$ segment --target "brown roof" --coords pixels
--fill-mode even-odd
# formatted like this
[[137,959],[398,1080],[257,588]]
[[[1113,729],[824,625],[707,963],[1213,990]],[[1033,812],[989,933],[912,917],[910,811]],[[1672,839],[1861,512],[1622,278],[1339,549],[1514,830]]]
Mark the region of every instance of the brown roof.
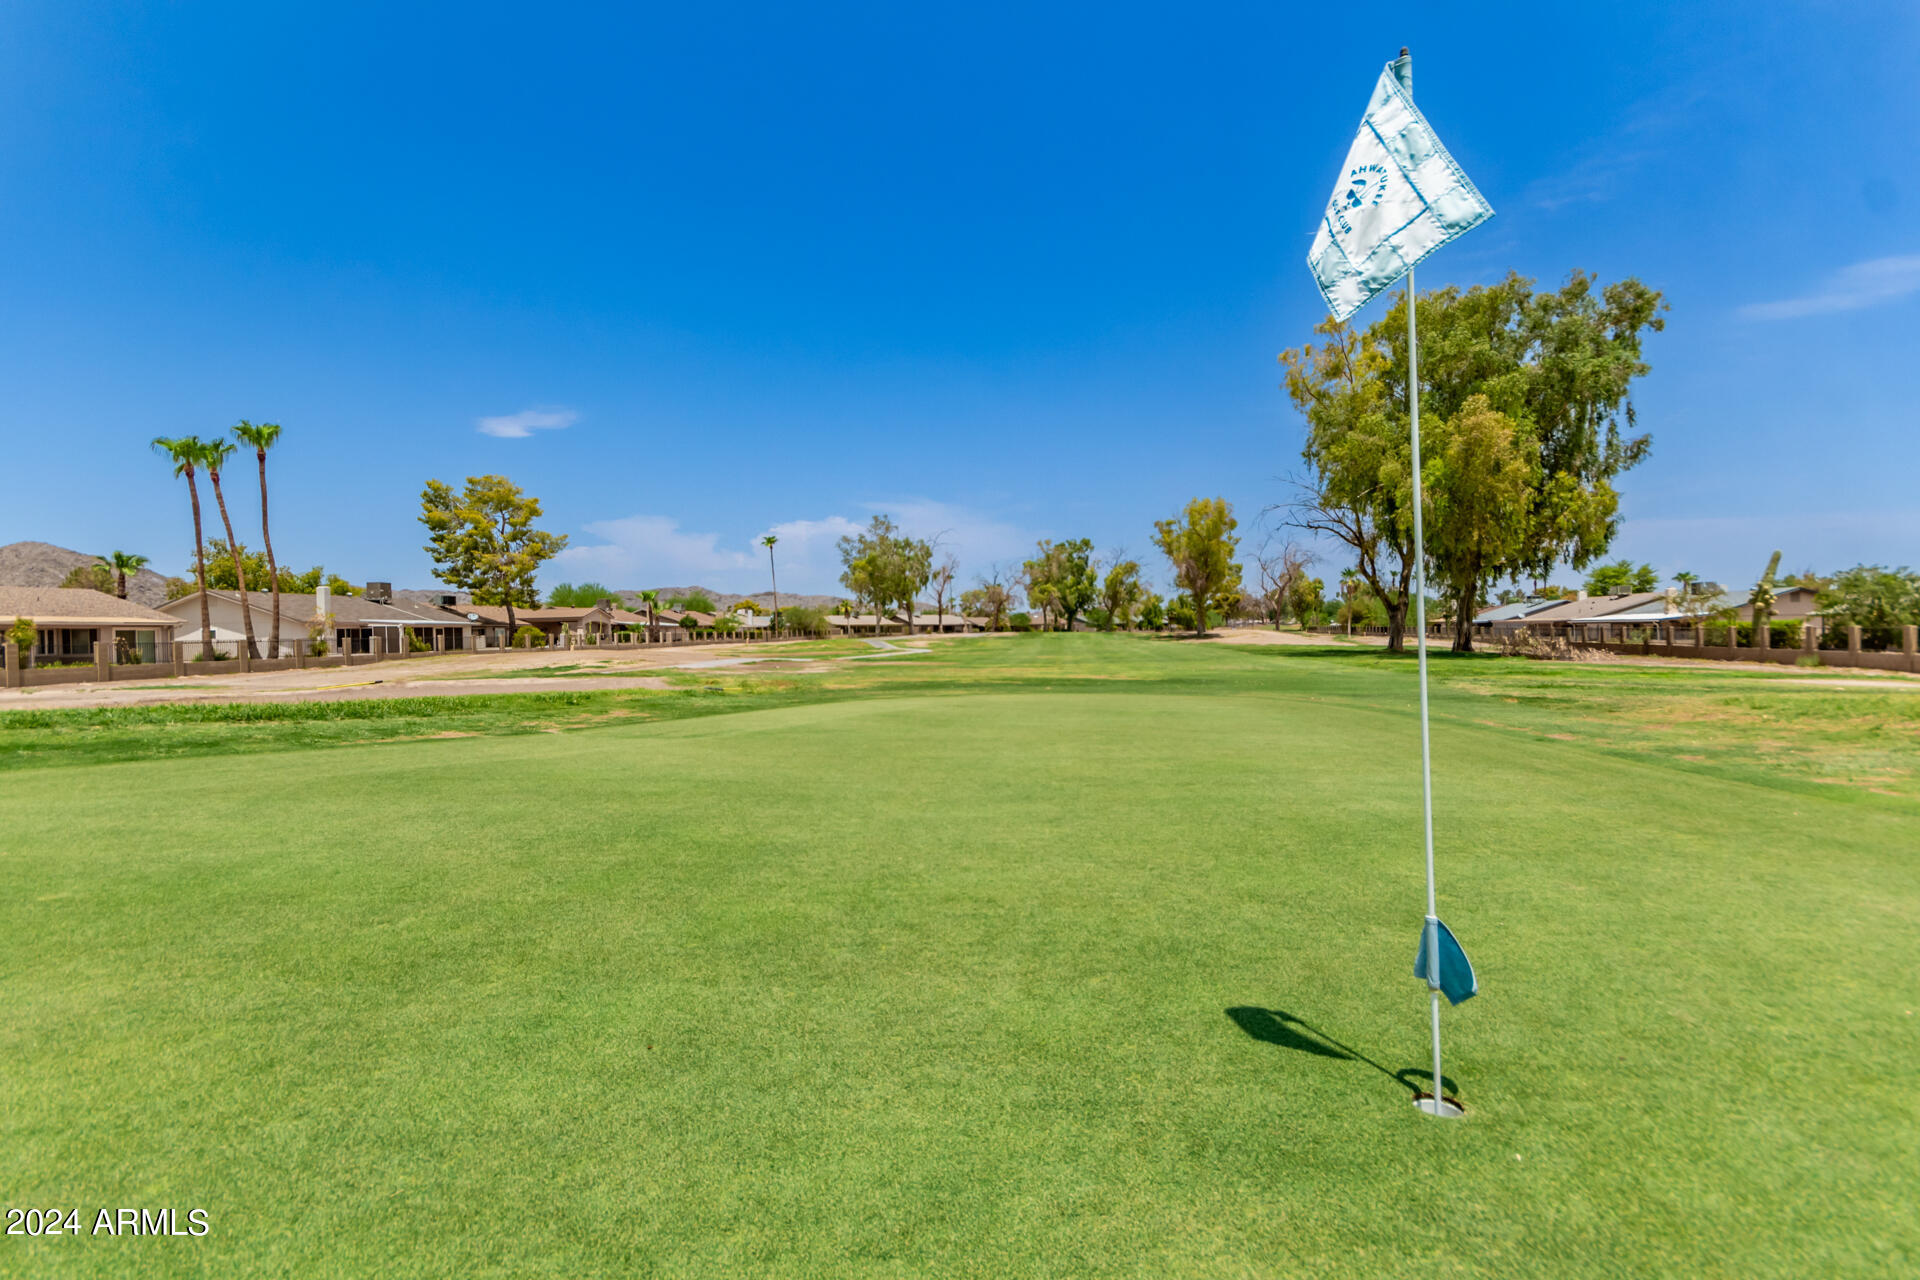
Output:
[[[562,624],[578,622],[595,612],[606,613],[597,605],[589,607],[546,608],[537,609],[515,608],[513,612],[516,624],[521,622]],[[468,612],[479,614],[484,621],[496,624],[506,624],[509,611],[503,606],[474,605],[455,608],[451,611],[463,615]]]
[[1599,621],[1610,615],[1631,612],[1653,603],[1664,603],[1665,592],[1646,592],[1609,596],[1597,596],[1567,601],[1525,616],[1523,620],[1527,625],[1581,621]]
[[[392,626],[469,625],[463,617],[447,617],[431,606],[397,606],[370,601],[362,597],[330,594],[328,609],[338,626],[346,627],[375,625]],[[303,626],[317,615],[318,596],[307,593],[281,593],[281,619]],[[197,591],[167,603],[165,608],[179,611],[175,616],[197,624]],[[249,603],[255,615],[271,612],[272,597],[268,591],[250,590]],[[211,589],[208,595],[238,604],[238,592]]]
[[27,617],[42,626],[90,626],[126,624],[169,629],[178,625],[178,619],[142,605],[89,589],[40,587],[0,586],[0,620],[8,622],[17,617]]

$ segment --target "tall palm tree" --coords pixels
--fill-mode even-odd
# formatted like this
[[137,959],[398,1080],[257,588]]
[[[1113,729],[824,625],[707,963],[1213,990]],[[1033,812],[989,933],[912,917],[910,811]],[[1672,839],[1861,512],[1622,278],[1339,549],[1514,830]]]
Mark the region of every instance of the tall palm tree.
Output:
[[236,575],[247,656],[257,659],[261,656],[253,628],[248,591],[240,545],[235,538],[221,484],[221,470],[238,447],[226,440],[213,440],[202,445],[202,458],[216,497]]
[[776,636],[779,622],[779,600],[777,584],[777,570],[775,569],[773,549],[778,540],[776,536],[770,533],[760,540],[762,545],[768,550],[773,592],[773,612],[770,628],[770,638]]
[[267,655],[271,659],[280,657],[281,617],[281,593],[276,561],[271,543],[268,516],[268,495],[266,477],[266,451],[276,444],[282,429],[278,423],[255,424],[243,419],[233,429],[233,434],[239,441],[254,448],[258,464],[260,486],[263,541],[270,577],[272,605],[271,629]]
[[647,629],[650,642],[657,642],[660,638],[658,619],[659,593],[655,588],[639,592],[639,598],[647,605]]
[[126,599],[128,588],[127,582],[129,574],[135,574],[149,562],[147,557],[121,551],[113,551],[109,557],[99,557],[100,563],[109,568],[115,575],[116,594],[119,599]]
[[193,517],[195,544],[195,570],[200,604],[201,638],[201,659],[210,660],[214,657],[213,640],[206,584],[204,544],[201,511],[197,493],[196,470],[203,462],[206,446],[197,436],[157,437],[150,443],[153,449],[168,456],[174,465],[174,475],[186,477],[189,488]]

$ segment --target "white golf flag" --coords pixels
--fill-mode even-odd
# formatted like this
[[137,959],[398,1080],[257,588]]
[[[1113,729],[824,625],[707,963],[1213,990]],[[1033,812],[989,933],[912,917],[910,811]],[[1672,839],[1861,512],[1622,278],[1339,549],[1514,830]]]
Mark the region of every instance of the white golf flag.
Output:
[[1334,317],[1345,320],[1434,250],[1492,216],[1492,208],[1449,155],[1389,63],[1381,75],[1313,243],[1308,263]]

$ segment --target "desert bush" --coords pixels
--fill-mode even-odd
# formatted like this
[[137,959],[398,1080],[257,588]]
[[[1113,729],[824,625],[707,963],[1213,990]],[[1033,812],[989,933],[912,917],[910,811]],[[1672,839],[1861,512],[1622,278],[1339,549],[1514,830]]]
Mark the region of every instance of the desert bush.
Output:
[[515,631],[512,642],[514,647],[531,649],[545,647],[547,642],[545,635],[540,629],[529,624],[523,624]]

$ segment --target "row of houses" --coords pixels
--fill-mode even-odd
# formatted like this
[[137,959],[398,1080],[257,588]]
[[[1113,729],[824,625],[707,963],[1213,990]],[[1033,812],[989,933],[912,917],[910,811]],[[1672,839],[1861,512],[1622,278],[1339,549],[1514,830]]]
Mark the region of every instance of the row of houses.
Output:
[[[280,595],[282,650],[320,638],[331,653],[402,652],[415,640],[436,651],[458,652],[507,648],[517,628],[534,627],[549,645],[637,643],[648,631],[712,631],[719,615],[666,609],[638,613],[604,598],[589,607],[514,610],[511,622],[505,607],[459,604],[451,594],[422,603],[394,601],[385,584],[371,583],[363,596],[336,596],[323,587],[318,593]],[[193,650],[203,643],[198,592],[152,608],[87,589],[0,587],[0,629],[16,617],[32,620],[36,634],[29,661],[38,666],[94,661],[94,645],[107,645],[115,663],[164,662],[175,644]],[[270,593],[252,592],[244,608],[237,592],[206,592],[212,647],[234,654],[245,641],[244,613],[251,612],[253,635],[263,648],[272,630],[273,602]],[[907,631],[908,617],[899,614],[831,616],[830,625],[841,634],[878,634]],[[963,632],[986,630],[986,619],[950,614],[914,614],[910,623],[916,632]],[[769,615],[733,615],[732,629],[749,634],[771,635],[773,620]]]
[[[1568,635],[1571,639],[1601,642],[1625,641],[1635,632],[1651,634],[1677,629],[1688,632],[1708,617],[1721,618],[1732,616],[1751,623],[1754,611],[1751,592],[1719,595],[1709,600],[1683,598],[1676,589],[1589,597],[1584,591],[1575,599],[1536,600],[1493,607],[1474,616],[1475,634],[1495,637],[1521,631]],[[1771,615],[1778,621],[1802,621],[1803,627],[1817,630],[1820,624],[1812,587],[1777,587]]]

